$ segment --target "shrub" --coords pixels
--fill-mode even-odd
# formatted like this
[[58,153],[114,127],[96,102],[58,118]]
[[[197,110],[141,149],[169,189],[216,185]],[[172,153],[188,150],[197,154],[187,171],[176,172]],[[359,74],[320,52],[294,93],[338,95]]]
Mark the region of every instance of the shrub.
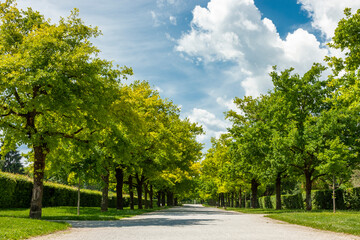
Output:
[[289,209],[302,209],[304,208],[304,204],[302,196],[302,194],[296,194],[294,195],[282,195],[281,198],[282,204],[282,208]]
[[[316,191],[312,191],[312,203],[313,209],[332,209],[333,207],[332,190],[314,190]],[[335,198],[336,208],[339,209],[345,209],[344,194],[343,190],[338,188],[335,192]]]
[[262,196],[264,197],[260,197],[259,200],[259,207],[262,208],[275,208],[276,204],[275,205],[274,207],[271,197],[272,199],[272,196]]
[[[30,204],[33,185],[32,179],[26,176],[14,174],[6,173],[0,171],[0,208],[29,208]],[[77,188],[65,185],[48,182],[44,182],[43,201],[43,207],[58,206],[77,206]],[[80,205],[88,207],[96,207],[100,206],[102,194],[98,191],[83,189],[82,188],[80,198]],[[116,208],[116,195],[110,192],[109,197],[109,207]],[[125,197],[124,206],[129,206],[129,199]],[[135,203],[138,201],[135,198]]]
[[355,210],[360,210],[360,188],[350,188],[345,190],[344,191],[344,204],[345,208]]

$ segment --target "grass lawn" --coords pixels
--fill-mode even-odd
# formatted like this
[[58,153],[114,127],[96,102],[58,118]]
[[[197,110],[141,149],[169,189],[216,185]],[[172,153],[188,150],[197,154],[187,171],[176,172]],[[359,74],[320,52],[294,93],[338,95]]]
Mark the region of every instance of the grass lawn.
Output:
[[58,220],[62,221],[71,220],[118,220],[123,218],[141,214],[161,209],[161,208],[156,207],[152,209],[146,209],[138,210],[140,209],[130,210],[128,207],[123,210],[117,210],[110,207],[108,212],[101,212],[100,208],[96,207],[84,207],[80,208],[80,216],[76,215],[77,211],[77,207],[49,207],[47,208],[43,208],[42,213],[42,220],[37,220],[29,219],[29,209],[0,209],[0,240],[7,239],[22,239],[34,236],[46,234],[60,230],[66,229],[71,226],[64,222],[57,222],[45,221],[48,220]]
[[334,214],[331,210],[314,210],[309,212],[302,210],[284,210],[262,209],[244,209],[228,208],[227,210],[237,211],[245,213],[266,214],[266,217],[283,221],[294,224],[296,224],[329,231],[352,234],[360,236],[360,211],[338,211]]
[[66,223],[62,222],[52,222],[40,220],[35,220],[27,218],[7,217],[0,217],[0,240],[17,239],[22,239],[27,238],[33,236],[42,235],[54,232],[59,230],[63,230],[67,229],[70,225]]

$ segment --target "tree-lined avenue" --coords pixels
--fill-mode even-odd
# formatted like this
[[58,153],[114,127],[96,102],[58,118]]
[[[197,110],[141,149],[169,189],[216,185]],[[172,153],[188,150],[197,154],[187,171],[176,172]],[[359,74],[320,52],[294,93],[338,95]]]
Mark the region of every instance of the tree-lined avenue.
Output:
[[201,205],[185,205],[182,207],[178,207],[142,215],[118,221],[70,221],[73,227],[72,230],[32,239],[35,240],[45,240],[50,239],[55,240],[82,239],[91,240],[106,239],[110,240],[114,239],[141,240],[139,239],[156,240],[167,240],[171,239],[176,240],[184,239],[189,240],[195,239],[200,240],[224,239],[229,240],[253,240],[257,239],[280,240],[298,239],[305,240],[311,240],[315,239],[320,240],[341,240],[360,239],[360,237],[317,230],[309,228],[285,223],[266,218],[262,215],[236,213],[213,208],[202,207]]

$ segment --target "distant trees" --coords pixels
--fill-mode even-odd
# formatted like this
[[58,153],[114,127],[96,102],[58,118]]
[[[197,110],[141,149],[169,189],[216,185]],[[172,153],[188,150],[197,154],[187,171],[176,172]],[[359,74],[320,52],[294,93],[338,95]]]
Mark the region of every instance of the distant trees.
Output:
[[24,173],[24,168],[22,163],[21,160],[22,157],[18,151],[15,151],[11,150],[4,156],[2,157],[0,154],[0,165],[1,171],[6,172],[22,174]]

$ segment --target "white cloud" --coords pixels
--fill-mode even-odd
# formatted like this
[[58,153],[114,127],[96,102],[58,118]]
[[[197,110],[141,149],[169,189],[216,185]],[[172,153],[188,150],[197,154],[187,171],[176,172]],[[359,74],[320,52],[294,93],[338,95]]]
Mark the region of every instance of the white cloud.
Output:
[[289,33],[285,40],[281,39],[272,21],[267,18],[261,19],[261,14],[254,4],[253,0],[211,0],[208,4],[206,8],[196,6],[193,11],[193,19],[191,23],[191,30],[183,35],[177,42],[177,46],[175,48],[178,52],[185,53],[191,58],[204,60],[204,64],[216,62],[228,62],[236,65],[229,69],[223,70],[226,81],[230,81],[237,82],[245,91],[245,95],[257,96],[261,93],[265,93],[272,85],[269,75],[272,65],[278,65],[281,69],[285,68],[294,67],[296,72],[302,74],[309,69],[314,62],[322,62],[324,56],[328,54],[328,50],[321,47],[320,43],[315,36],[302,29]]
[[170,15],[169,20],[172,25],[177,25],[177,22],[176,17],[172,16],[171,17]]
[[339,20],[344,17],[343,10],[348,7],[352,8],[353,12],[360,8],[360,1],[356,0],[298,0],[298,3],[302,4],[302,8],[307,11],[312,18],[312,26],[315,28],[320,30],[324,35],[328,39],[332,38],[334,34],[335,29]]
[[[206,144],[210,144],[210,140],[212,136],[217,138],[222,134],[227,132],[226,129],[230,127],[231,127],[231,123],[229,121],[225,120],[219,119],[212,113],[204,109],[194,108],[193,108],[191,112],[188,116],[188,117],[190,121],[202,125],[205,132],[205,135],[201,135],[197,137],[197,140]],[[209,147],[211,146],[206,146]]]

